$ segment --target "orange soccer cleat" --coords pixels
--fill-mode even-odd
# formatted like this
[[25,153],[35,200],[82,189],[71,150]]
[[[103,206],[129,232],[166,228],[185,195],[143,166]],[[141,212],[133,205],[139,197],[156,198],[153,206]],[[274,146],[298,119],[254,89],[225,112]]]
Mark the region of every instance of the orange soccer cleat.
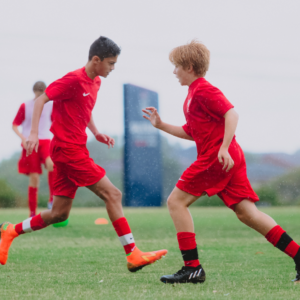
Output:
[[168,251],[164,249],[165,250],[161,250],[150,252],[144,252],[140,251],[136,246],[132,253],[131,254],[127,256],[127,267],[130,272],[135,272],[143,268],[144,267],[153,263],[160,259],[167,254]]
[[18,235],[14,228],[14,225],[8,222],[5,222],[0,225],[0,264],[5,265],[7,261],[9,249],[13,241]]

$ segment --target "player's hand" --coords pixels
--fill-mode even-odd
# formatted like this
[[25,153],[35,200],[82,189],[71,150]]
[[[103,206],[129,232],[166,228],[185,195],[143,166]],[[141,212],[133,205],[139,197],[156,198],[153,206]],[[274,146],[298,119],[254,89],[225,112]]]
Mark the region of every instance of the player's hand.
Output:
[[225,148],[221,146],[221,147],[218,154],[218,159],[219,161],[223,166],[222,170],[226,170],[226,172],[227,172],[234,167],[234,162],[229,153],[227,148]]
[[27,149],[26,146],[27,148],[26,141],[27,141],[26,138],[23,138],[22,141],[22,145],[25,150]]
[[100,142],[108,145],[108,148],[112,147],[113,149],[115,142],[115,140],[107,135],[99,133],[95,135],[96,140]]
[[32,153],[34,149],[37,153],[38,151],[38,147],[39,143],[38,134],[34,134],[30,133],[29,137],[27,138],[25,147],[26,151],[26,156],[28,156],[32,154]]
[[154,127],[159,128],[162,123],[161,119],[158,113],[156,108],[152,107],[147,107],[144,109],[142,109],[143,113],[147,114],[149,116],[143,115],[143,118],[149,120]]

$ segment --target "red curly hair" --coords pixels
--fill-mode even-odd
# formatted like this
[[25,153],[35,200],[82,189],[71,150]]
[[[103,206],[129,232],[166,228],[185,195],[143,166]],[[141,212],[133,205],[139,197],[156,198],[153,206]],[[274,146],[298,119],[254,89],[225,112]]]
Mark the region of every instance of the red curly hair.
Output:
[[179,46],[175,48],[170,52],[169,57],[170,61],[176,66],[181,65],[184,70],[192,66],[195,73],[195,75],[199,76],[204,77],[209,68],[210,56],[210,52],[205,45],[196,40],[192,40],[191,42],[185,45]]

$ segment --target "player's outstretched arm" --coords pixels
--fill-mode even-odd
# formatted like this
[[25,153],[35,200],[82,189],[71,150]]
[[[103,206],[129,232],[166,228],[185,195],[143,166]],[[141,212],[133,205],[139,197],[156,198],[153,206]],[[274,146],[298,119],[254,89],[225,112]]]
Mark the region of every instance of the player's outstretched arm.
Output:
[[238,122],[238,118],[239,118],[237,113],[233,108],[229,110],[228,110],[224,116],[225,120],[225,131],[222,145],[221,146],[218,155],[218,159],[221,164],[223,164],[223,171],[225,168],[227,172],[234,166],[234,162],[230,155],[228,151],[228,149],[233,138],[237,127]]
[[38,147],[38,141],[39,143],[38,136],[38,130],[40,118],[43,110],[44,106],[49,100],[48,96],[44,93],[35,100],[35,102],[32,117],[31,129],[30,134],[26,142],[26,154],[27,156],[31,154],[32,154],[33,150],[35,149],[37,153]]
[[98,129],[97,129],[93,119],[93,117],[92,115],[89,124],[88,122],[88,127],[90,130],[94,135],[96,139],[96,140],[100,142],[108,145],[108,148],[112,147],[113,149],[115,142],[115,140],[107,135],[99,133]]
[[191,140],[193,141],[193,138],[186,133],[181,126],[176,126],[162,122],[162,121],[158,113],[156,108],[152,107],[148,107],[142,110],[146,115],[143,115],[144,118],[150,121],[153,126],[174,136],[184,139]]

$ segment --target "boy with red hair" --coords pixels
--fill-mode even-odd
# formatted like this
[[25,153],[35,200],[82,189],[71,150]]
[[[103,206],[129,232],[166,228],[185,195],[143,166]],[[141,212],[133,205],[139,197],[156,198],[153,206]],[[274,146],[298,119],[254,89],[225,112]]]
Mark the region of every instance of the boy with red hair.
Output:
[[184,262],[184,267],[175,274],[162,276],[161,281],[165,283],[184,283],[188,282],[201,283],[205,281],[205,273],[199,261],[193,222],[191,215],[188,209],[190,205],[203,195],[211,196],[216,194],[223,200],[224,204],[233,210],[240,221],[265,236],[268,241],[294,259],[296,266],[297,273],[295,281],[300,281],[300,248],[271,217],[258,210],[255,204],[259,199],[253,190],[247,177],[245,157],[241,148],[234,137],[238,121],[238,116],[233,107],[220,90],[213,86],[204,78],[209,66],[210,52],[202,43],[194,41],[186,45],[180,46],[172,50],[169,57],[171,62],[175,65],[174,73],[181,84],[189,86],[188,94],[184,103],[183,108],[186,120],[186,124],[182,126],[175,126],[163,122],[154,107],[148,107],[143,110],[145,118],[149,120],[154,127],[180,138],[195,141],[197,149],[197,159],[182,175],[168,199],[168,208],[177,232],[177,238]]
[[[39,146],[36,152],[34,150],[31,156],[26,156],[26,140],[30,133],[32,116],[35,100],[44,93],[46,86],[44,82],[39,81],[34,84],[33,89],[35,96],[33,100],[21,104],[13,123],[12,127],[14,131],[22,140],[22,150],[21,157],[18,163],[18,173],[27,175],[29,178],[28,197],[29,215],[31,217],[35,216],[37,207],[38,199],[39,178],[42,173],[41,164],[44,164],[48,172],[48,181],[50,194],[48,204],[48,208],[51,208],[53,200],[52,188],[53,176],[53,163],[50,157],[50,147],[51,135],[50,131],[52,110],[52,102],[48,102],[44,107],[39,125]],[[22,133],[19,131],[18,126],[22,126]]]
[[38,148],[38,128],[40,117],[44,106],[51,98],[53,102],[53,121],[51,129],[54,136],[51,142],[51,157],[54,163],[54,181],[53,190],[54,198],[52,210],[47,210],[34,217],[15,225],[6,222],[0,225],[0,263],[4,265],[7,261],[9,248],[14,238],[22,234],[42,229],[52,224],[67,220],[78,187],[85,186],[102,199],[106,205],[107,212],[127,256],[127,267],[130,272],[135,272],[156,261],[166,254],[168,250],[162,250],[150,252],[142,252],[136,246],[131,230],[122,210],[122,194],[110,181],[105,174],[105,170],[99,166],[89,157],[89,153],[86,147],[87,137],[86,130],[87,126],[94,135],[97,141],[107,144],[109,148],[114,146],[114,139],[99,132],[95,125],[92,114],[101,82],[99,76],[107,77],[114,68],[121,50],[113,41],[101,35],[90,47],[88,62],[84,67],[70,73],[50,84],[43,94],[35,102],[33,113],[31,131],[26,143],[27,155],[32,155],[33,150]]

